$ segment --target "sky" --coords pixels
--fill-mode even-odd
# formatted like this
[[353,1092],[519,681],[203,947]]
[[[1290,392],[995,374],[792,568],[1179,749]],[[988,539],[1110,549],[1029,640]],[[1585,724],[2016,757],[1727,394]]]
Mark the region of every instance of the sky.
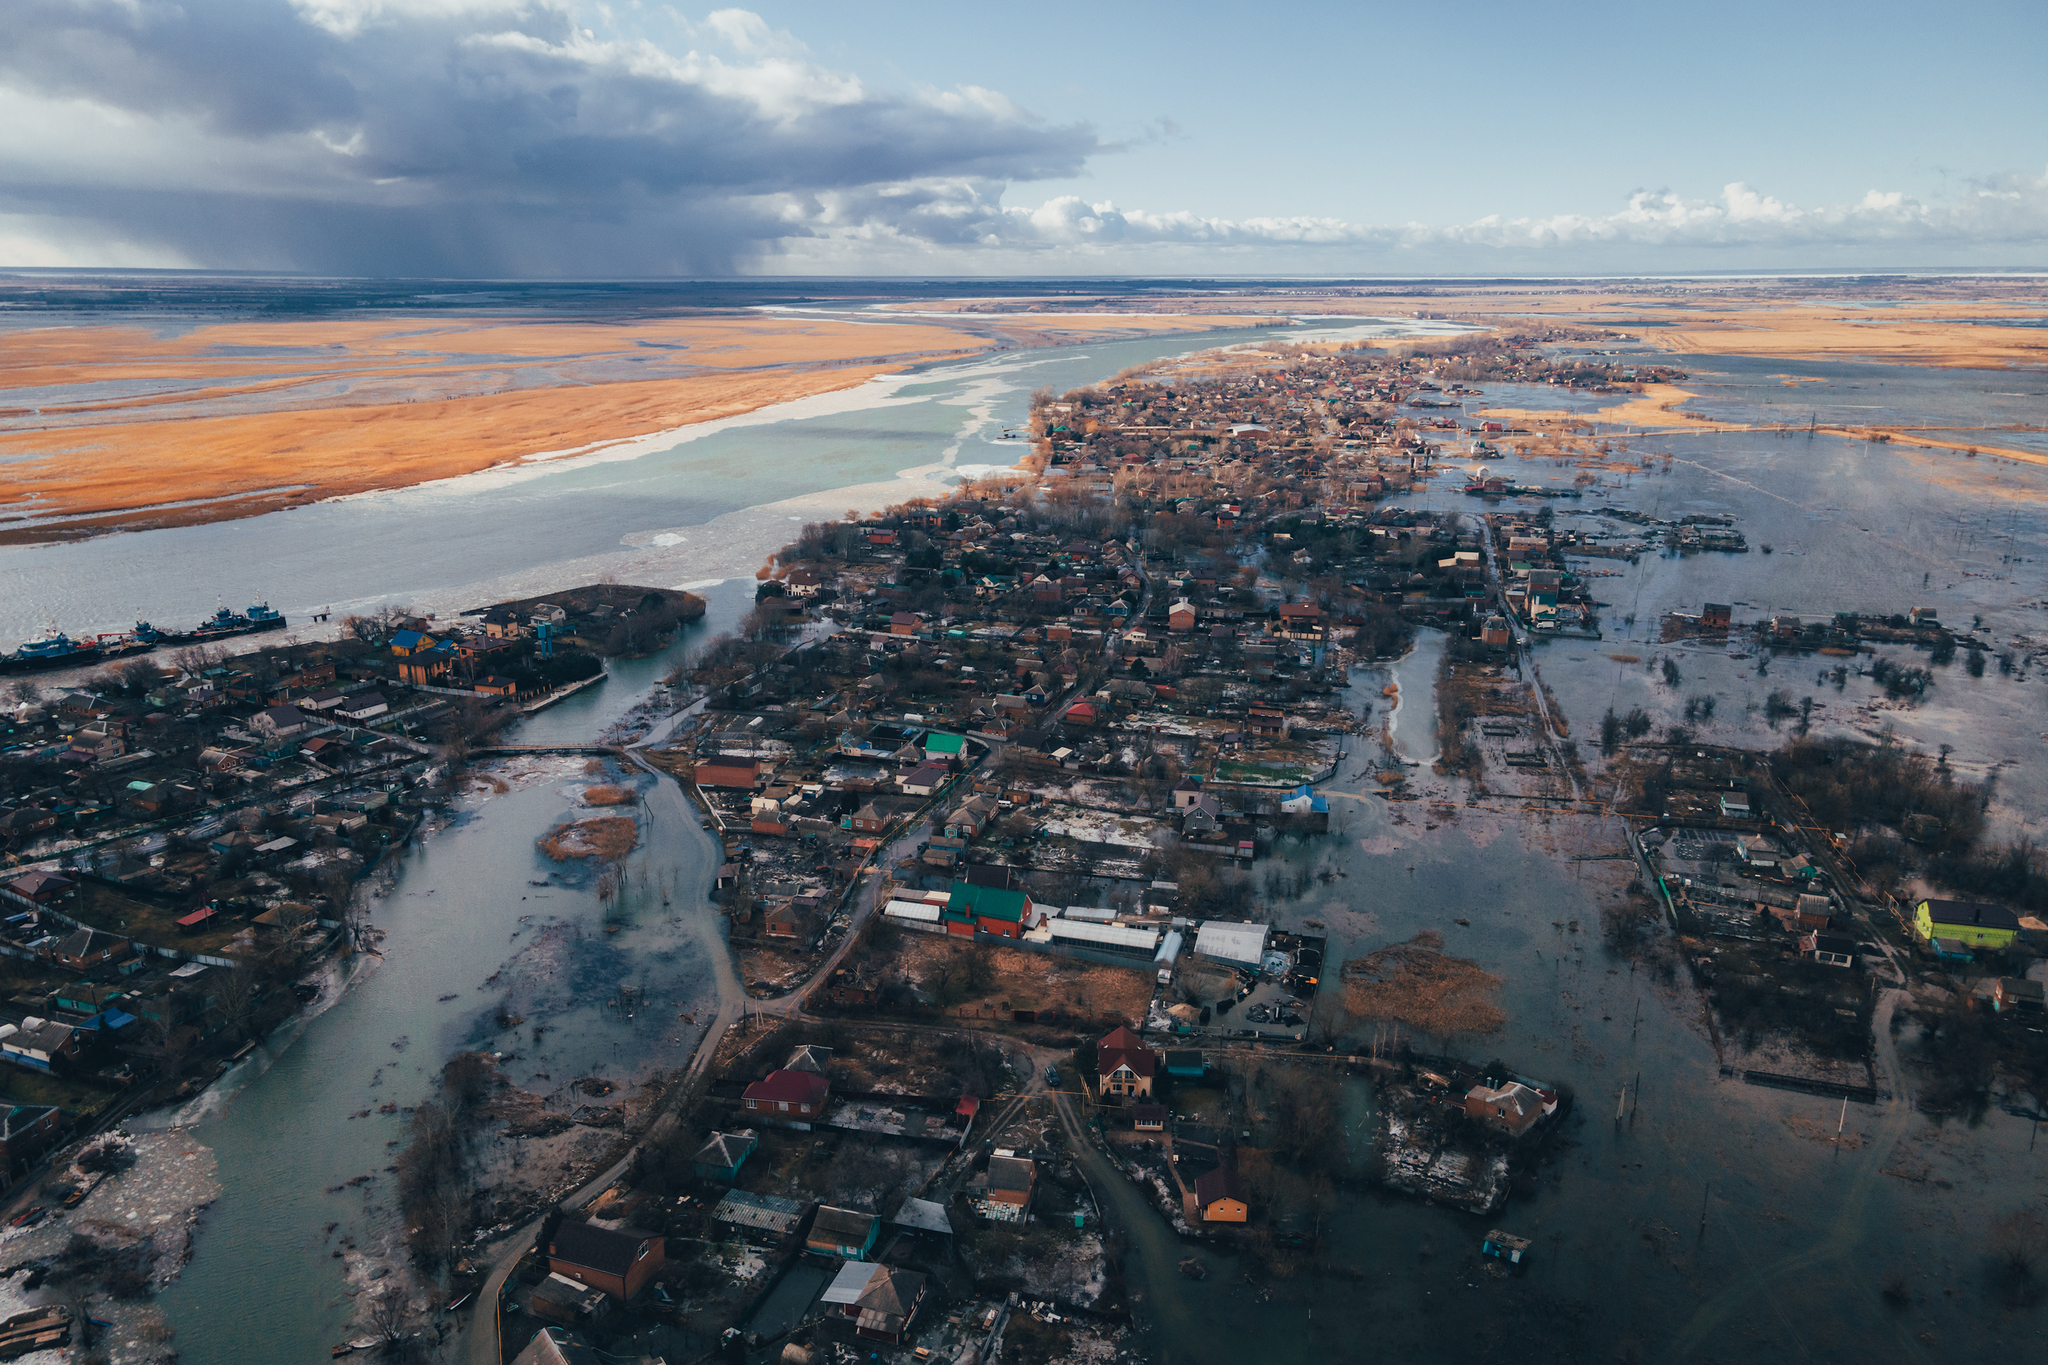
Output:
[[595,0],[7,0],[0,40],[0,266],[166,267],[386,276],[601,278],[765,274],[1070,275],[1567,275],[2048,267],[2048,7],[2025,3],[1726,3],[1696,7],[1587,3],[1345,4],[1067,3],[991,6],[803,0],[730,10]]

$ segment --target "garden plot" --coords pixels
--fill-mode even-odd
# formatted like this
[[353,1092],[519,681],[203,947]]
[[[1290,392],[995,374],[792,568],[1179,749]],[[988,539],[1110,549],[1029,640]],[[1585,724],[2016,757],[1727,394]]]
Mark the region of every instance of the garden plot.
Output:
[[1174,834],[1163,821],[1144,816],[1122,815],[1070,806],[1049,804],[1041,820],[1041,831],[1045,836],[1069,838],[1077,841],[1145,851],[1171,846]]

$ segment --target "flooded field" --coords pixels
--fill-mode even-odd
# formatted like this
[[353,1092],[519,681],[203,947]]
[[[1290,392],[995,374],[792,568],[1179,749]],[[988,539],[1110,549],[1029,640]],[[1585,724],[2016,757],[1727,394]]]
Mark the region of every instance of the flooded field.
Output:
[[[1660,728],[1683,722],[1705,742],[1774,748],[1782,739],[1764,712],[1772,691],[1815,698],[1815,730],[1874,737],[1886,730],[1929,749],[1952,745],[1951,765],[1973,779],[2000,772],[1993,812],[1996,838],[2037,833],[2048,818],[2048,764],[2010,760],[2040,751],[2048,720],[2048,673],[1992,669],[1973,677],[1961,660],[1936,670],[1936,684],[1917,705],[1901,705],[1853,671],[1839,689],[1819,672],[1843,661],[1807,655],[1765,659],[1743,628],[1784,613],[1814,621],[1844,610],[1887,617],[1923,605],[1959,629],[1978,619],[2000,648],[2048,647],[2048,467],[1795,431],[1665,433],[1612,437],[1617,456],[1648,458],[1648,472],[1604,475],[1578,499],[1548,501],[1559,526],[1624,533],[1636,528],[1596,513],[1604,505],[1670,520],[1693,514],[1729,514],[1750,545],[1748,554],[1674,554],[1653,548],[1637,562],[1588,558],[1604,639],[1546,644],[1537,659],[1576,736],[1596,735],[1601,715],[1643,706]],[[1693,410],[1720,420],[1788,421],[1776,400],[1821,413],[1883,387],[1895,423],[2048,421],[2048,377],[2027,373],[1686,356]],[[1659,618],[1710,601],[1732,603],[1737,629],[1727,641],[1659,642]],[[1479,516],[1487,510],[1537,512],[1542,500],[1463,497],[1453,473],[1402,501]],[[1557,462],[1508,458],[1490,468],[1520,481]],[[1684,702],[1695,695],[1718,698],[1712,720],[1683,720]],[[1667,685],[1656,667],[1661,655],[1676,662],[1682,682]],[[1911,659],[1910,646],[1879,646],[1879,654]],[[1796,391],[1769,376],[1797,376]]]
[[[1335,872],[1334,880],[1276,914],[1280,928],[1321,920],[1334,962],[1433,928],[1453,952],[1504,978],[1501,1033],[1416,1040],[1418,1047],[1508,1063],[1577,1093],[1562,1152],[1492,1217],[1471,1216],[1341,1182],[1322,1254],[1299,1276],[1272,1280],[1247,1260],[1203,1250],[1212,1274],[1198,1286],[1173,1271],[1186,1251],[1127,1184],[1109,1184],[1111,1198],[1132,1230],[1131,1282],[1162,1361],[1292,1365],[1338,1358],[1366,1338],[1388,1359],[1496,1359],[1502,1324],[1513,1323],[1521,1351],[1538,1359],[1734,1360],[1788,1352],[1824,1359],[1980,1359],[2040,1336],[2035,1316],[2008,1317],[1993,1283],[1981,1231],[1988,1219],[2048,1196],[2048,1173],[2028,1158],[2030,1124],[1994,1110],[1979,1128],[1943,1123],[1910,1110],[1911,1082],[1886,1061],[1879,1074],[1895,1099],[1875,1106],[1849,1104],[1840,1146],[1834,1141],[1840,1102],[1746,1085],[1723,1075],[1691,981],[1615,956],[1603,944],[1603,912],[1618,903],[1633,866],[1594,858],[1622,847],[1620,822],[1595,818],[1466,814],[1428,831],[1416,808],[1379,801],[1365,762],[1354,756],[1326,790],[1364,799],[1332,802],[1342,830],[1282,853],[1288,863]],[[1507,1282],[1483,1273],[1477,1244],[1496,1225],[1536,1243],[1528,1272]],[[1346,1102],[1347,1143],[1362,1158],[1367,1107]],[[1904,1275],[1912,1302],[1889,1308],[1880,1291],[1890,1274]],[[1626,1119],[1613,1121],[1621,1090],[1630,1091]],[[1348,1041],[1371,1042],[1371,1026],[1347,1030]],[[1423,782],[1461,800],[1454,782]]]

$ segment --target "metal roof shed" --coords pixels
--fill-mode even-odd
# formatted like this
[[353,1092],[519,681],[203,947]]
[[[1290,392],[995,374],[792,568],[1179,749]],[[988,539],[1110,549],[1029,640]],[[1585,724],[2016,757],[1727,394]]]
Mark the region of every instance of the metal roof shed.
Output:
[[1196,939],[1196,952],[1204,956],[1255,966],[1261,963],[1270,926],[1263,924],[1208,921],[1201,926]]
[[1155,929],[1075,922],[1062,919],[1049,921],[1048,927],[1054,940],[1078,943],[1118,950],[1151,954],[1158,943],[1159,931]]
[[849,1261],[843,1264],[835,1278],[820,1295],[820,1302],[827,1304],[846,1306],[857,1304],[873,1278],[882,1268],[877,1262]]

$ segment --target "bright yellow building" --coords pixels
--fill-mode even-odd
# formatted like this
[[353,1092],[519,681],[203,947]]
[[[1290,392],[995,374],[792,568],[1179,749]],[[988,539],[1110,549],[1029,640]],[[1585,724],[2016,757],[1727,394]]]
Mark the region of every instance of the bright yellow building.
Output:
[[1930,899],[1919,902],[1915,908],[1915,932],[1921,940],[1954,939],[1970,947],[2004,948],[2013,941],[2019,930],[2018,917],[2009,909],[1990,903]]

